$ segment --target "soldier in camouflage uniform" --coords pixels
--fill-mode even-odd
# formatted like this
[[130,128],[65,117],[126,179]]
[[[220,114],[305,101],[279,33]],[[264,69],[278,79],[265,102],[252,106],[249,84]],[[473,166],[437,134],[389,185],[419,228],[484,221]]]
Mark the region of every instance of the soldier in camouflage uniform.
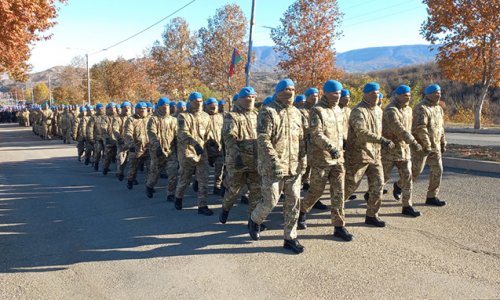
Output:
[[205,112],[209,113],[210,119],[210,130],[211,134],[206,142],[206,147],[208,158],[209,166],[214,167],[214,183],[213,194],[220,195],[221,191],[223,173],[224,161],[222,142],[222,130],[224,118],[223,114],[218,112],[218,101],[214,98],[209,98],[205,103]]
[[222,224],[226,223],[230,210],[241,193],[241,189],[245,186],[249,186],[249,204],[248,211],[250,215],[260,199],[260,188],[261,182],[260,177],[257,171],[257,118],[258,112],[254,106],[256,93],[252,87],[243,87],[239,93],[238,100],[233,102],[233,110],[225,114],[224,120],[223,135],[225,146],[227,179],[227,188],[222,205],[222,212],[219,219]]
[[116,141],[114,137],[113,130],[113,121],[117,115],[116,110],[116,103],[110,103],[106,105],[106,113],[105,117],[106,123],[106,129],[103,135],[104,146],[103,169],[103,175],[107,175],[109,171],[109,167],[112,161],[115,160],[117,152],[117,146]]
[[367,175],[369,187],[369,196],[366,214],[365,223],[379,227],[385,227],[385,222],[378,217],[378,212],[380,208],[383,185],[383,169],[381,159],[381,146],[390,148],[394,148],[394,143],[382,136],[382,110],[377,104],[379,97],[379,84],[371,82],[366,84],[363,90],[363,100],[351,111],[347,141],[346,154],[346,168],[345,195],[351,195],[358,187],[364,174]]
[[[177,124],[177,119],[170,115],[169,111],[170,107],[170,100],[167,98],[160,98],[157,104],[157,108],[154,115],[149,120],[147,129],[150,145],[150,152],[151,162],[146,187],[146,193],[147,197],[152,198],[155,191],[154,188],[160,175],[160,171],[164,169],[169,164],[177,160],[176,148]],[[168,189],[168,197],[173,198],[175,191]],[[169,176],[169,182],[171,179]]]
[[306,229],[306,213],[310,211],[314,204],[322,195],[328,180],[330,184],[331,210],[332,223],[335,228],[333,235],[347,241],[352,241],[352,236],[345,227],[344,198],[344,182],[345,176],[343,146],[343,111],[338,107],[342,86],[338,81],[332,80],[328,80],[323,87],[324,94],[318,104],[310,110],[310,142],[308,150],[308,164],[312,166],[311,175],[311,180],[314,184],[310,187],[301,203],[298,224],[298,229]]
[[51,109],[46,105],[48,104],[44,104],[43,103],[40,118],[41,116],[41,138],[51,140],[51,127],[53,122],[54,114]]
[[124,177],[124,171],[128,156],[128,145],[125,144],[125,124],[127,120],[131,118],[132,106],[130,102],[124,101],[120,106],[121,111],[120,114],[113,118],[112,125],[112,132],[113,138],[116,142],[117,147],[116,164],[117,169],[116,174],[117,178],[122,181]]
[[411,160],[410,146],[416,152],[423,150],[411,133],[412,115],[412,110],[408,105],[411,98],[411,90],[409,86],[401,85],[395,91],[396,95],[389,105],[385,108],[383,113],[382,132],[383,137],[393,141],[395,145],[394,149],[382,148],[382,161],[384,172],[384,185],[388,183],[391,172],[394,166],[398,169],[400,178],[394,185],[393,195],[397,201],[402,199],[403,208],[401,212],[405,215],[416,217],[420,216],[420,212],[413,208],[411,199],[412,191]]
[[189,110],[178,115],[178,138],[177,143],[179,166],[179,177],[176,189],[175,198],[175,208],[181,210],[185,190],[190,183],[193,174],[196,170],[196,178],[199,183],[198,194],[198,214],[211,215],[214,213],[208,207],[208,157],[206,151],[204,150],[205,144],[211,134],[210,129],[210,116],[202,110],[203,101],[201,93],[194,92],[189,95],[190,106]]
[[104,151],[104,140],[109,136],[107,131],[108,127],[108,119],[106,116],[105,108],[103,104],[100,103],[96,105],[96,114],[90,118],[87,127],[87,136],[93,146],[94,150],[94,170],[97,171]]
[[443,206],[447,203],[441,200],[437,197],[443,174],[442,155],[446,150],[446,143],[443,118],[444,114],[443,110],[439,104],[441,97],[441,90],[440,86],[436,84],[431,84],[424,91],[424,98],[415,107],[413,111],[413,116],[412,131],[413,135],[422,147],[424,151],[414,153],[412,160],[412,173],[414,181],[420,174],[427,163],[430,167],[429,184],[427,193],[426,204],[436,206]]
[[72,134],[72,130],[74,126],[74,121],[73,117],[69,111],[69,108],[70,107],[66,106],[60,118],[61,132],[63,139],[63,143],[68,143],[68,144],[72,143],[70,142]]
[[135,108],[135,113],[132,117],[127,119],[124,125],[124,137],[125,147],[128,151],[129,168],[127,178],[127,188],[132,190],[133,186],[138,184],[136,178],[138,169],[141,163],[145,162],[149,154],[148,150],[148,146],[147,123],[149,119],[147,116],[148,112],[146,103],[140,101]]
[[86,107],[82,106],[81,108],[80,106],[80,113],[78,121],[77,129],[73,132],[76,133],[77,144],[78,160],[79,161],[81,161],[81,159],[85,151],[86,131],[87,125],[89,118]]
[[89,139],[88,130],[88,126],[90,122],[90,120],[93,116],[95,113],[94,107],[91,105],[87,105],[86,121],[85,136],[85,159],[84,164],[88,166],[91,162],[91,158],[93,161],[94,141]]
[[278,202],[282,189],[286,196],[284,200],[283,210],[284,218],[284,247],[296,253],[304,252],[304,248],[297,239],[297,221],[299,214],[300,193],[301,185],[301,174],[306,170],[306,156],[304,142],[304,126],[300,112],[293,105],[295,90],[293,80],[285,79],[279,82],[275,89],[274,101],[267,106],[261,108],[259,112],[257,126],[258,137],[257,141],[258,155],[258,171],[262,179],[261,191],[263,199],[254,209],[248,222],[249,233],[252,239],[256,240],[260,239],[260,226]]

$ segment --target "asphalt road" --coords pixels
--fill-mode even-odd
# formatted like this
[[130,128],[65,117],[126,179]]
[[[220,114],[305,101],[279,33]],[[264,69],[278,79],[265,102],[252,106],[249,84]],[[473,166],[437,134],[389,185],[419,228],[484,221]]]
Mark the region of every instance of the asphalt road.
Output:
[[486,146],[500,146],[500,135],[496,134],[484,134],[462,133],[446,133],[446,139],[448,143],[455,144],[465,145]]
[[[141,184],[130,191],[110,173],[107,177],[76,161],[74,144],[64,145],[59,141],[42,141],[23,128],[0,125],[0,290],[2,299],[283,299],[310,298],[500,298],[500,232],[499,211],[500,179],[490,174],[468,173],[458,170],[446,170],[440,196],[450,204],[440,209],[423,205],[427,177],[426,172],[415,185],[414,205],[424,214],[416,219],[402,217],[400,204],[385,195],[380,216],[389,223],[386,228],[366,227],[364,223],[365,200],[354,200],[346,203],[347,224],[356,239],[348,244],[332,238],[329,212],[313,211],[309,216],[309,229],[299,232],[299,237],[306,250],[302,255],[294,255],[282,249],[282,222],[281,205],[271,214],[267,223],[270,229],[262,234],[262,241],[254,242],[249,238],[246,227],[246,206],[240,204],[232,210],[227,225],[219,224],[220,198],[211,195],[210,202],[217,215],[209,217],[197,215],[192,191],[185,200],[187,208],[179,213],[165,199],[165,179],[161,180],[155,198],[147,199],[144,193],[144,173],[140,178]],[[367,190],[364,183],[359,192]]]

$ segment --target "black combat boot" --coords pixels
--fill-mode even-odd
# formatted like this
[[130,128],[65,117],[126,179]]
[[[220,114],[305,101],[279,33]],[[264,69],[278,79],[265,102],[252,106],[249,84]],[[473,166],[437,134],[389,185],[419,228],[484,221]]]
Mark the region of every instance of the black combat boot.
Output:
[[385,222],[380,219],[381,218],[375,217],[366,216],[365,220],[365,224],[372,225],[378,227],[384,227],[386,226]]
[[297,254],[299,254],[303,252],[304,251],[304,247],[299,243],[298,239],[294,239],[290,240],[285,239],[284,242],[284,248],[292,251]]
[[131,190],[133,187],[133,181],[128,180],[126,185],[129,190]]
[[402,207],[402,214],[405,215],[411,216],[413,217],[417,217],[421,216],[421,213],[417,210],[415,210],[412,206]]
[[307,228],[306,219],[306,213],[302,212],[300,212],[299,215],[297,225],[297,229],[300,230],[305,230]]
[[182,210],[183,204],[182,206],[183,199],[181,198],[175,198],[175,209],[178,210]]
[[426,200],[425,204],[435,206],[439,206],[439,207],[447,205],[446,204],[446,202],[439,199],[440,198],[434,197],[429,197],[431,198],[426,198]]
[[248,226],[249,234],[253,240],[257,240],[256,241],[260,239],[260,225],[254,222],[250,217],[248,221]]
[[90,159],[89,158],[85,158],[84,165],[89,165],[90,161]]
[[133,181],[133,185],[137,185],[140,183],[136,180],[138,179],[134,179]]
[[345,241],[352,241],[353,237],[353,235],[349,233],[345,227],[343,226],[335,226],[334,233],[333,235],[342,239]]
[[219,221],[223,224],[225,224],[227,221],[229,213],[230,212],[223,209],[219,217]]
[[319,199],[314,205],[313,208],[321,210],[326,210],[328,209],[327,205],[323,204]]
[[207,207],[209,206],[203,206],[198,208],[198,214],[202,214],[203,215],[209,216],[213,215],[213,211],[212,210]]
[[168,195],[167,197],[167,201],[170,202],[175,202],[175,196],[173,195]]
[[215,195],[220,195],[221,191],[221,188],[217,187],[214,186],[213,193]]
[[124,175],[122,174],[117,174],[117,177],[119,181],[123,181],[124,177]]
[[398,186],[396,182],[395,182],[393,186],[393,194],[394,198],[396,201],[400,201],[402,197],[402,191],[400,187]]
[[97,163],[94,163],[94,171],[98,171],[99,167],[99,163],[95,162]]
[[148,198],[152,198],[155,191],[154,188],[153,188],[146,186],[146,195]]
[[104,168],[103,171],[103,175],[107,175],[109,171],[109,169],[108,168]]

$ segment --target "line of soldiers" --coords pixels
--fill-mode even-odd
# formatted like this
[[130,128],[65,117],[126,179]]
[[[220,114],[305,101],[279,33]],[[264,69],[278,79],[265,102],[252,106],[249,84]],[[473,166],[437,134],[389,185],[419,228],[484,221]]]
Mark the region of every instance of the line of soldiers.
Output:
[[[351,110],[348,106],[351,94],[338,81],[330,80],[324,83],[321,99],[317,88],[310,88],[302,95],[295,97],[295,86],[293,80],[285,79],[277,83],[274,95],[257,104],[253,87],[244,87],[233,97],[233,109],[227,113],[223,111],[224,103],[213,98],[203,101],[202,93],[194,92],[190,94],[188,103],[171,101],[167,98],[160,98],[154,110],[152,103],[138,102],[132,114],[132,104],[126,101],[117,106],[113,103],[79,108],[80,114],[72,122],[72,137],[77,140],[78,160],[84,159],[86,165],[92,163],[97,172],[102,161],[102,172],[106,176],[112,162],[116,162],[116,175],[120,181],[124,179],[125,164],[128,164],[127,189],[137,185],[137,171],[143,168],[147,169],[146,195],[150,198],[154,196],[156,184],[162,173],[168,176],[167,201],[173,202],[177,210],[183,210],[185,192],[195,175],[193,186],[198,196],[198,214],[210,216],[214,213],[208,206],[208,181],[209,167],[214,167],[214,193],[223,197],[219,222],[225,224],[237,199],[244,193],[248,200],[248,230],[252,240],[259,240],[261,231],[266,229],[264,222],[279,201],[283,200],[284,228],[284,248],[299,254],[305,250],[297,238],[297,230],[307,229],[306,215],[318,202],[328,182],[330,186],[331,214],[334,236],[349,242],[354,237],[346,228],[344,202],[352,198],[365,174],[368,180],[366,224],[382,228],[387,224],[378,217],[384,185],[388,183],[392,168],[397,167],[400,177],[393,185],[393,198],[402,201],[402,214],[413,217],[422,215],[412,205],[412,184],[422,171],[426,163],[430,166],[430,180],[425,204],[442,207],[446,203],[437,197],[443,170],[441,156],[446,147],[443,123],[443,111],[439,104],[441,90],[438,84],[427,85],[422,99],[413,110],[408,106],[411,96],[410,86],[402,85],[396,89],[389,105],[383,110],[379,105],[381,96],[379,84],[372,81],[364,86],[362,100]],[[301,189],[305,190],[304,199],[300,198]]]

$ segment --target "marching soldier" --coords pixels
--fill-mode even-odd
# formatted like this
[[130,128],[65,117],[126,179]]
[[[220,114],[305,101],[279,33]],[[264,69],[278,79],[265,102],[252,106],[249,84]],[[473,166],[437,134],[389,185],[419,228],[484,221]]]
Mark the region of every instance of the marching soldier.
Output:
[[147,123],[149,119],[147,116],[148,113],[147,108],[147,104],[143,102],[139,102],[135,108],[135,113],[132,117],[127,119],[124,125],[124,136],[125,146],[128,151],[129,168],[127,178],[127,188],[132,190],[133,186],[138,184],[136,178],[138,169],[140,165],[146,161],[148,154],[148,146]]
[[120,114],[113,118],[112,125],[112,134],[117,146],[116,166],[117,168],[116,176],[121,182],[124,178],[124,171],[127,160],[128,154],[128,145],[125,144],[125,123],[127,123],[127,120],[131,118],[132,106],[130,102],[124,101],[120,106],[121,111]]

